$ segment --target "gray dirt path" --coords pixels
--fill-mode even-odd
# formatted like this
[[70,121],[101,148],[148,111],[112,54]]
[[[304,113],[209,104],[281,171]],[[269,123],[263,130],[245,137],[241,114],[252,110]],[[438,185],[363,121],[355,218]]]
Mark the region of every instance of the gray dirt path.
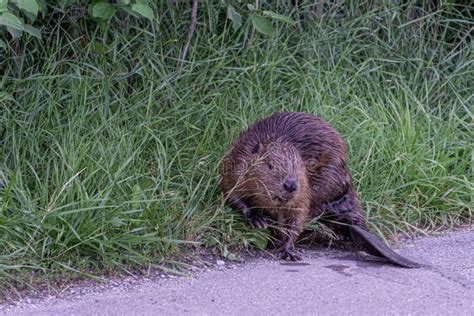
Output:
[[197,273],[190,277],[148,281],[124,290],[108,289],[103,291],[65,299],[53,299],[17,306],[2,311],[8,315],[239,315],[281,315],[285,314],[300,315],[402,315],[474,315],[474,231],[462,231],[439,237],[422,238],[413,243],[405,245],[398,251],[407,257],[432,266],[418,269],[404,269],[363,260],[350,253],[331,250],[317,250],[305,251],[303,264],[283,264],[279,261],[263,259],[237,266],[220,263],[221,269]]

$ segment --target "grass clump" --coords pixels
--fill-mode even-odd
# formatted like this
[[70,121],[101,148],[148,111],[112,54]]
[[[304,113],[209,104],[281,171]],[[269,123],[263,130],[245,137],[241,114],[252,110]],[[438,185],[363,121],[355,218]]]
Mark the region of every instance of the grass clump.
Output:
[[94,28],[77,39],[58,26],[51,34],[48,44],[35,51],[36,42],[25,42],[28,53],[4,57],[0,67],[4,72],[0,89],[0,287],[24,284],[37,275],[62,277],[65,271],[81,274],[148,266],[159,268],[188,247],[216,245],[226,256],[233,247],[266,245],[263,233],[248,230],[238,215],[223,207],[218,194],[218,163],[228,145],[249,123],[279,110],[309,112],[323,117],[338,129],[346,141],[351,170],[373,230],[383,236],[448,228],[471,221],[473,207],[472,150],[472,104],[473,74],[470,29],[456,28],[461,21],[444,17],[444,10],[412,23],[402,19],[389,20],[397,8],[387,7],[344,15],[332,14],[297,28],[281,27],[275,36],[266,38],[247,32],[234,33],[215,29],[212,18],[202,17],[195,34],[187,62],[178,67],[180,33],[170,33],[164,25],[155,25],[152,31],[136,25],[126,30]]

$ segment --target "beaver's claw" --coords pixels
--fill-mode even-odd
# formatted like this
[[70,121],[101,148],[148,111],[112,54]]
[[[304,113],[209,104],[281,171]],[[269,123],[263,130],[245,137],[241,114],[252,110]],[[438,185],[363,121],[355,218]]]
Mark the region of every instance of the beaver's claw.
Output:
[[281,250],[281,254],[280,258],[284,260],[297,261],[298,261],[302,260],[302,257],[293,250],[289,249],[286,247],[285,247]]
[[268,227],[268,225],[265,219],[262,215],[258,214],[253,214],[252,212],[246,219],[249,225],[253,228],[257,228],[264,229]]

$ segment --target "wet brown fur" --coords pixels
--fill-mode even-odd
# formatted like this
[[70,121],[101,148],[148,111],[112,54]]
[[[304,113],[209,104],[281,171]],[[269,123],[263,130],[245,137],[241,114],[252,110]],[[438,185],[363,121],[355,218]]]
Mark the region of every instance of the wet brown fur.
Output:
[[[337,221],[362,227],[366,226],[364,213],[359,202],[359,198],[352,185],[352,180],[347,167],[344,142],[338,132],[320,117],[301,112],[278,112],[253,124],[232,143],[221,164],[221,177],[220,186],[227,202],[234,208],[240,211],[252,227],[267,227],[267,218],[275,221],[277,226],[288,228],[287,234],[278,234],[282,244],[283,258],[297,261],[298,257],[293,251],[293,245],[303,230],[305,221],[326,212],[335,215]],[[287,197],[282,185],[286,179],[296,179],[297,190]],[[273,168],[269,168],[270,163]]]

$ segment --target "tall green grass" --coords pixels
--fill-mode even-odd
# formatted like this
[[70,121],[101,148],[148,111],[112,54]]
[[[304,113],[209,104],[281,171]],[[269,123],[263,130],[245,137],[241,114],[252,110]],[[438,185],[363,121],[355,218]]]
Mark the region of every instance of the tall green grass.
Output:
[[281,26],[277,35],[265,38],[244,31],[234,33],[226,29],[213,29],[213,21],[201,18],[188,59],[182,69],[177,68],[181,36],[164,33],[165,25],[156,25],[152,31],[135,25],[128,30],[91,28],[81,41],[59,28],[41,48],[37,42],[25,43],[26,50],[19,56],[11,55],[2,62],[4,73],[0,87],[0,288],[27,284],[33,279],[50,280],[68,275],[94,273],[145,267],[163,268],[188,248],[214,246],[226,255],[235,248],[265,245],[263,232],[249,230],[238,215],[223,206],[218,193],[218,163],[229,143],[250,123],[275,111],[304,111],[322,116],[337,128],[345,139],[352,173],[370,222],[370,228],[381,236],[426,232],[471,222],[473,209],[472,128],[473,68],[469,32],[452,36],[459,20],[444,18],[439,12],[415,23],[392,19],[393,9],[382,8],[344,17],[334,15],[294,28]]

